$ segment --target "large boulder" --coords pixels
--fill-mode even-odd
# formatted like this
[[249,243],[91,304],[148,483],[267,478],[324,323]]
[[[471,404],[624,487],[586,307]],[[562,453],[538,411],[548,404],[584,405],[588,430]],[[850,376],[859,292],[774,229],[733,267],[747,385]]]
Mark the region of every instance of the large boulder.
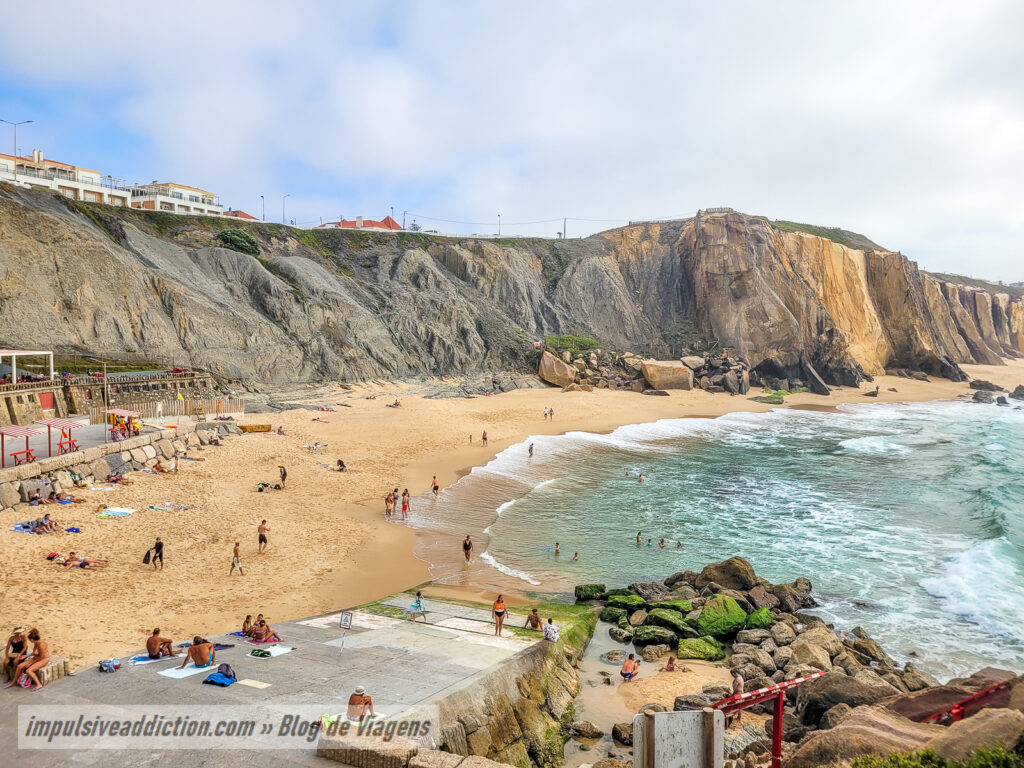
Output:
[[990,404],[995,402],[995,397],[990,391],[980,390],[974,393],[972,400],[975,402]]
[[640,650],[640,657],[646,662],[652,663],[657,661],[662,657],[670,653],[672,649],[666,644],[644,645]]
[[745,623],[746,629],[757,629],[764,630],[772,626],[774,620],[774,616],[768,608],[759,608],[747,616]]
[[627,616],[627,609],[611,606],[605,606],[599,615],[599,619],[602,621],[614,624],[618,624],[619,620]]
[[889,709],[913,721],[919,721],[932,714],[967,698],[973,694],[972,690],[962,686],[941,685],[931,687],[907,694],[902,694],[885,699],[882,703]]
[[1001,391],[1004,389],[1003,388],[987,380],[976,379],[969,382],[968,387],[975,390],[994,392]]
[[822,715],[837,704],[844,703],[854,708],[877,703],[887,697],[887,690],[892,691],[889,686],[876,686],[836,671],[831,671],[822,677],[802,684],[798,689],[797,698],[797,710],[803,724],[817,726]]
[[696,659],[708,661],[719,661],[725,658],[725,652],[723,646],[712,637],[704,637],[700,638],[688,638],[680,641],[677,650],[677,659]]
[[851,711],[832,729],[815,731],[806,736],[786,762],[787,768],[817,768],[823,765],[831,765],[840,760],[849,761],[856,757],[871,754],[883,755],[917,751],[921,749],[932,739],[944,732],[942,726],[914,723],[879,706],[862,706]]
[[902,673],[902,679],[908,690],[912,692],[922,690],[941,685],[936,678],[920,669],[911,662],[907,662]]
[[606,588],[604,584],[582,584],[576,586],[574,592],[577,601],[600,600],[605,598],[606,594]]
[[692,369],[680,361],[666,361],[644,360],[641,365],[641,370],[644,377],[653,388],[663,390],[669,389],[692,390],[694,374]]
[[648,602],[655,602],[667,599],[670,593],[670,589],[662,582],[656,581],[654,582],[635,582],[629,586],[629,591],[643,598]]
[[793,643],[794,646],[801,643],[818,645],[824,649],[830,658],[844,651],[844,646],[841,640],[831,631],[824,626],[816,626],[801,633]]
[[573,734],[581,738],[590,739],[599,739],[605,734],[600,728],[590,721],[586,720],[579,720],[572,723],[570,727]]
[[672,631],[681,638],[698,636],[697,631],[690,627],[681,613],[671,610],[663,608],[654,608],[646,617],[646,624],[663,627]]
[[694,609],[691,600],[681,599],[675,600],[665,600],[654,602],[649,606],[653,609],[665,609],[675,611],[685,615]]
[[638,627],[644,624],[648,618],[648,614],[644,609],[640,609],[631,613],[628,618],[628,624],[632,627]]
[[609,595],[607,605],[613,607],[621,608],[631,612],[643,608],[648,604],[646,600],[638,595],[630,593],[628,594],[619,594]]
[[776,622],[769,630],[773,641],[779,646],[788,646],[792,644],[797,636],[795,631],[789,624],[782,622]]
[[853,649],[863,655],[887,668],[891,668],[895,667],[895,663],[881,647],[876,641],[869,637],[861,627],[857,626],[852,631],[854,638],[852,645]]
[[926,746],[945,758],[952,760],[962,760],[981,747],[992,748],[1000,746],[1013,750],[1024,737],[1024,714],[1014,709],[984,709],[974,715],[951,725],[941,734],[929,741]]
[[813,607],[817,604],[810,595],[811,589],[810,582],[806,579],[799,579],[791,584],[782,584],[774,585],[768,590],[779,602],[778,606],[783,612],[795,613],[804,608]]
[[719,636],[724,636],[743,628],[747,617],[746,613],[733,598],[725,595],[715,595],[706,602],[697,620],[698,630],[702,635]]
[[764,586],[759,584],[748,591],[748,599],[755,609],[765,608],[772,609],[778,607],[780,601],[776,597],[768,592]]
[[1013,399],[1024,400],[1024,385],[1018,385],[1009,396],[1009,397]]
[[538,375],[542,380],[560,387],[565,387],[574,383],[578,371],[575,367],[559,359],[545,351],[541,357],[538,370]]
[[629,629],[618,626],[612,626],[609,630],[609,636],[614,640],[621,643],[628,643],[632,641],[633,637],[633,632]]
[[741,557],[735,556],[724,561],[707,565],[695,579],[694,586],[699,590],[713,583],[727,589],[742,590],[748,590],[758,584],[758,580],[753,568],[749,562]]
[[625,746],[631,746],[633,742],[632,731],[632,722],[628,723],[617,723],[613,725],[612,732],[614,741]]
[[636,628],[633,633],[632,641],[635,646],[639,647],[645,645],[654,645],[659,644],[674,645],[679,638],[676,633],[669,629],[659,626],[644,625]]

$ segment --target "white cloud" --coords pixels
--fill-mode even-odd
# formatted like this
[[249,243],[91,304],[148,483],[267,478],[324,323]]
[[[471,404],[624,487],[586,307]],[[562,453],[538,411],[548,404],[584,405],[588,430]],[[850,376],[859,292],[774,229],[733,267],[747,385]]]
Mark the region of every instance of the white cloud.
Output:
[[[754,213],[856,229],[934,269],[1024,280],[1019,244],[1024,233],[1024,56],[1018,42],[1024,10],[1011,2],[718,4],[576,2],[492,5],[448,2],[355,5],[324,2],[179,3],[172,6],[3,2],[21,30],[46,30],[47,46],[34,33],[8,37],[0,53],[8,85],[122,96],[112,120],[152,142],[144,179],[171,177],[219,190],[226,204],[253,210],[262,192],[277,202],[290,191],[289,212],[302,222],[345,214],[379,215],[389,204],[450,219],[513,222],[570,216],[601,219],[692,214],[698,207],[724,204]],[[560,225],[546,224],[512,231],[552,234]],[[569,233],[606,227],[578,222]]]

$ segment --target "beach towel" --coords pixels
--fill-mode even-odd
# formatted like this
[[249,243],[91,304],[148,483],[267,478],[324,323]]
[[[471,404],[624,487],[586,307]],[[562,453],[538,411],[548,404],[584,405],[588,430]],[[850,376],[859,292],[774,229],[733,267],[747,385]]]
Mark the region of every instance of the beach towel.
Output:
[[203,684],[209,684],[224,687],[230,686],[236,682],[235,677],[229,677],[219,672],[213,672],[204,679]]
[[197,674],[210,672],[210,667],[197,667],[191,664],[183,669],[179,668],[161,670],[157,673],[163,676],[175,679],[180,679]]
[[62,500],[58,499],[57,502],[58,503],[63,505],[67,505],[72,503],[71,501],[66,499]]
[[79,528],[75,527],[70,527],[65,529],[65,532],[76,533],[80,533],[81,531]]
[[259,652],[264,652],[269,653],[269,657],[276,657],[292,651],[294,648],[288,646],[274,645],[266,648],[250,651],[248,655],[255,658],[267,658],[264,656],[253,655]]
[[164,656],[157,659],[153,659],[149,658],[148,654],[141,654],[130,657],[128,664],[133,666],[170,660],[173,659],[180,662],[180,657]]
[[236,632],[230,633],[232,636],[243,637],[244,637],[244,633],[240,631]]
[[13,525],[10,530],[17,532],[23,532],[32,534],[36,534],[35,528],[36,526],[35,521],[24,521],[22,522],[18,522]]
[[132,515],[135,510],[131,508],[107,507],[104,511],[97,516],[102,517],[128,517]]
[[186,510],[189,508],[187,505],[182,505],[169,502],[165,502],[160,505],[169,509]]
[[214,649],[218,651],[227,649],[235,647],[234,644],[214,643]]

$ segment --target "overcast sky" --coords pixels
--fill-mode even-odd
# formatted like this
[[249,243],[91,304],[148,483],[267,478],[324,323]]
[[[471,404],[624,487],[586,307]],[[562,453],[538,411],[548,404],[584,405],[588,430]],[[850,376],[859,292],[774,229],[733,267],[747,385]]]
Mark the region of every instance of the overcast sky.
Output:
[[[1011,2],[753,2],[707,3],[539,2],[473,3],[221,2],[131,3],[0,0],[5,31],[0,49],[0,119],[35,121],[19,130],[18,147],[136,182],[171,180],[216,191],[225,205],[262,216],[260,194],[266,197],[266,219],[280,221],[285,193],[288,217],[303,225],[344,217],[410,213],[425,229],[493,234],[501,213],[503,234],[555,234],[567,216],[569,237],[605,229],[629,219],[684,217],[703,207],[728,206],[753,214],[853,229],[933,270],[1024,281],[1024,4]],[[0,124],[0,149],[10,152],[11,129]]]

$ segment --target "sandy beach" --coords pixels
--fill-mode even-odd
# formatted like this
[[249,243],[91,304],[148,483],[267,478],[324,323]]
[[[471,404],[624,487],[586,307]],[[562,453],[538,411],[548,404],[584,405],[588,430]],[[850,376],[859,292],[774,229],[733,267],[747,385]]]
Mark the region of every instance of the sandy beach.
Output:
[[[64,526],[78,526],[82,532],[37,537],[10,531],[15,518],[0,520],[0,540],[5,556],[0,612],[10,626],[38,627],[55,654],[69,657],[76,666],[138,649],[155,626],[174,640],[234,628],[248,614],[265,613],[271,623],[360,604],[428,581],[427,565],[414,557],[415,531],[383,521],[383,498],[394,486],[416,495],[426,492],[435,473],[444,487],[506,447],[534,435],[580,430],[599,431],[666,418],[713,417],[736,411],[763,412],[774,407],[727,395],[675,390],[668,398],[605,390],[563,394],[558,389],[524,390],[488,397],[431,400],[409,395],[405,384],[373,384],[342,391],[316,404],[337,407],[332,413],[303,410],[246,416],[242,422],[283,425],[287,435],[247,434],[197,453],[204,461],[185,461],[178,475],[132,474],[132,485],[111,491],[83,491],[88,503],[49,508]],[[803,394],[786,397],[787,407],[833,407],[845,403],[922,401],[952,398],[971,392],[965,383],[882,377],[860,389],[840,388],[827,397]],[[1024,361],[1012,361],[1006,366],[963,366],[967,373],[1011,388],[1024,382]],[[72,551],[111,560],[100,571],[65,570],[46,561],[46,553]],[[157,573],[141,559],[157,535],[165,541],[165,569]],[[120,519],[97,519],[97,504],[135,508],[135,515]],[[287,488],[257,494],[257,482],[276,482],[279,463],[288,467]],[[228,576],[232,546],[240,541],[244,574]],[[266,518],[270,542],[267,554],[257,554],[257,525]],[[156,511],[148,507],[166,502],[188,506],[186,510]],[[467,598],[482,595],[482,586],[467,585],[461,591]],[[349,465],[346,474],[328,470],[340,457]],[[545,406],[556,410],[553,422],[542,419]],[[877,384],[881,391],[876,399],[862,395]],[[315,453],[303,447],[318,442],[328,446]],[[482,431],[488,431],[489,446],[479,444]],[[401,408],[385,407],[398,397]]]

